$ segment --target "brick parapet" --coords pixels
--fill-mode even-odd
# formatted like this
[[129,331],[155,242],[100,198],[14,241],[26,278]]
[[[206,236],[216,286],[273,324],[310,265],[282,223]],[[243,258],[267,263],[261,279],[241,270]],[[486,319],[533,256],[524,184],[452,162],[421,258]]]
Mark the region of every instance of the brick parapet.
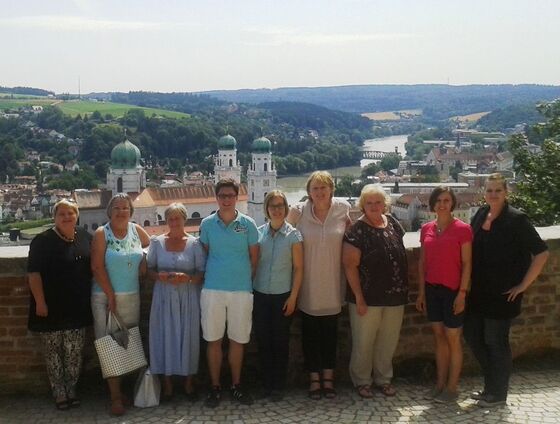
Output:
[[[48,384],[39,338],[27,330],[27,315],[30,294],[25,275],[26,257],[2,257],[3,252],[0,248],[0,393],[34,392],[47,390]],[[511,341],[514,357],[535,353],[547,349],[560,349],[560,227],[549,227],[540,233],[547,241],[551,254],[542,274],[525,295],[522,314],[515,321],[511,333]],[[408,247],[407,252],[409,263],[410,291],[410,304],[406,306],[399,344],[395,356],[396,370],[418,359],[433,359],[433,341],[430,327],[425,317],[416,311],[413,304],[417,291],[417,269],[418,247]],[[339,324],[338,377],[343,380],[348,380],[348,367],[351,345],[351,337],[347,310],[343,309]],[[304,380],[299,319],[297,315],[292,326],[290,369],[290,382],[297,383]],[[148,320],[151,301],[151,287],[144,281],[141,286],[142,295],[141,316],[141,330],[145,340],[148,333]],[[256,345],[251,342],[247,348],[245,373],[250,381],[257,372]],[[89,330],[88,341],[84,354],[85,370],[91,370],[99,367],[92,342],[93,336]],[[474,363],[469,351],[465,348],[465,367],[472,367]],[[201,374],[205,374],[204,357],[202,353],[201,358]]]

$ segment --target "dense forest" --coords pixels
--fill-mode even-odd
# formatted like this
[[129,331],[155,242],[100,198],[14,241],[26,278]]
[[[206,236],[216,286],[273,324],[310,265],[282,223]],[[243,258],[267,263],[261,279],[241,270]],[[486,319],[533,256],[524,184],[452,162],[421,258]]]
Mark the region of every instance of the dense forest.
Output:
[[410,109],[422,109],[425,119],[439,120],[454,116],[498,109],[517,104],[535,103],[560,97],[560,86],[534,85],[530,84],[518,85],[471,85],[459,86],[429,84],[425,85],[366,85],[308,88],[290,88],[218,91],[209,91],[203,93],[228,102],[240,102],[257,104],[265,102],[288,101],[306,102],[337,110],[357,113],[383,111],[392,111]]

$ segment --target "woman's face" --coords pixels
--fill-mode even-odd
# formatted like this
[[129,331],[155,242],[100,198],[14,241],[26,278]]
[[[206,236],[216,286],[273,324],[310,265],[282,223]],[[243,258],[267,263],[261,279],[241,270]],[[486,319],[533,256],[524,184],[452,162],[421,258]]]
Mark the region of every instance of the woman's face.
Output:
[[507,193],[502,183],[498,181],[487,181],[485,185],[485,189],[484,198],[488,205],[501,207],[505,204],[506,198]]
[[309,195],[311,199],[314,203],[325,203],[330,202],[332,195],[332,191],[329,185],[325,183],[315,179],[311,181],[309,188]]
[[364,214],[371,220],[372,218],[378,220],[385,211],[385,199],[383,195],[377,194],[370,194],[365,196],[364,200],[363,205]]
[[56,214],[54,218],[55,226],[58,228],[72,230],[75,228],[78,218],[77,214],[72,208],[62,204],[57,209]]
[[166,222],[170,230],[171,231],[175,230],[184,231],[185,221],[181,213],[176,211],[168,215]]
[[275,196],[271,198],[268,204],[267,209],[269,215],[271,220],[276,221],[283,221],[286,216],[286,208],[282,197]]
[[453,200],[451,194],[448,192],[442,192],[437,198],[434,208],[434,212],[438,215],[444,215],[451,214],[452,210]]
[[123,199],[119,199],[114,202],[111,211],[111,219],[110,217],[112,223],[117,223],[128,222],[131,216],[130,206],[127,200]]

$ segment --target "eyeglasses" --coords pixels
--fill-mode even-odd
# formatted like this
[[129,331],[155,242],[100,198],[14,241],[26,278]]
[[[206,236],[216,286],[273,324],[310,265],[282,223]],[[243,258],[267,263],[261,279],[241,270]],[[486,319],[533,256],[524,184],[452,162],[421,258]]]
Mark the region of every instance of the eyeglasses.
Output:
[[281,210],[285,209],[285,205],[283,203],[281,204],[269,204],[268,207],[269,209],[276,210]]
[[130,208],[128,207],[112,207],[112,210],[118,212],[129,212],[130,210]]
[[235,194],[218,194],[217,197],[221,200],[227,200],[236,198],[238,196]]

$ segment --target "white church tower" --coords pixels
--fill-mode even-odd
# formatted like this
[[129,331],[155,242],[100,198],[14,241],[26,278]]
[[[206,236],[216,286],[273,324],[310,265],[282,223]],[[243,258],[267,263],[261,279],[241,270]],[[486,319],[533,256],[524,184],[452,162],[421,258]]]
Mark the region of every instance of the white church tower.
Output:
[[220,179],[231,178],[240,184],[241,180],[241,167],[237,160],[236,151],[236,139],[229,134],[222,137],[218,140],[218,154],[215,160],[214,172],[215,176],[215,183],[217,183]]
[[124,141],[116,145],[111,152],[111,165],[107,174],[107,188],[112,191],[113,195],[120,193],[140,193],[146,186],[146,176],[144,168],[140,163],[141,156],[138,147],[133,144],[128,140]]
[[270,191],[276,188],[276,179],[277,173],[272,161],[271,146],[271,141],[263,136],[254,140],[252,144],[252,160],[251,165],[247,172],[248,192],[248,215],[253,218],[258,226],[265,224],[265,216],[263,207],[266,194]]

